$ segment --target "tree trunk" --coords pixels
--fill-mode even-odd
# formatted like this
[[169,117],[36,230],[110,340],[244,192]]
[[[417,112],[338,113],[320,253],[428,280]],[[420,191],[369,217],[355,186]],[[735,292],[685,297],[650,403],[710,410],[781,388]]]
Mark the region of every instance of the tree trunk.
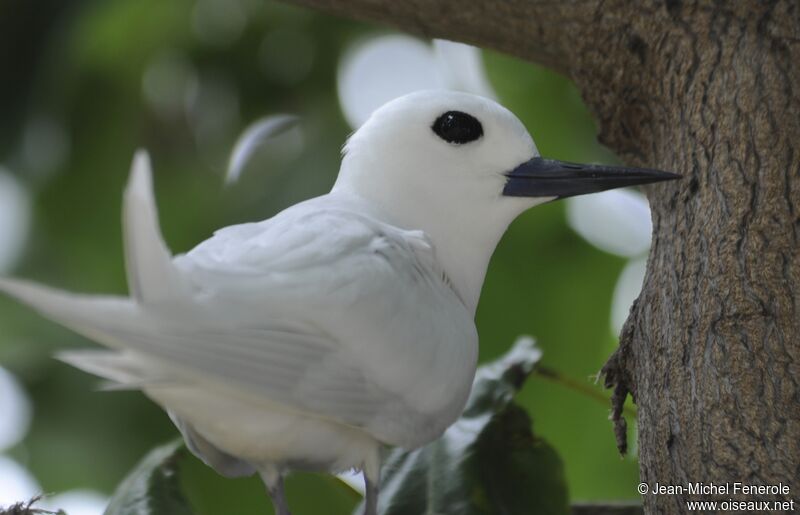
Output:
[[[653,215],[653,240],[644,287],[623,330],[620,347],[605,366],[607,386],[613,387],[619,447],[626,445],[620,406],[629,392],[638,406],[639,456],[642,482],[686,486],[689,482],[789,485],[788,495],[720,495],[718,499],[794,500],[797,510],[800,488],[800,311],[795,293],[800,290],[800,4],[795,0],[725,2],[677,0],[656,1],[600,0],[554,2],[541,0],[293,0],[298,3],[356,18],[383,22],[423,36],[449,38],[496,49],[547,65],[573,78],[600,124],[600,139],[631,165],[648,166],[682,173],[685,179],[646,188]],[[686,498],[711,499],[715,496],[645,495],[646,513],[684,513]]]

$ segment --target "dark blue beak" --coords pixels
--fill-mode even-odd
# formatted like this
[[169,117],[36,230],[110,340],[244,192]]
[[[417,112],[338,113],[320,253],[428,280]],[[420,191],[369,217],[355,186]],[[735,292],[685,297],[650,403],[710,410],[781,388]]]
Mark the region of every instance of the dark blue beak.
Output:
[[520,165],[506,174],[507,180],[502,195],[517,197],[551,197],[562,198],[598,192],[622,187],[647,184],[681,178],[680,174],[651,169],[601,165],[584,165],[537,157]]

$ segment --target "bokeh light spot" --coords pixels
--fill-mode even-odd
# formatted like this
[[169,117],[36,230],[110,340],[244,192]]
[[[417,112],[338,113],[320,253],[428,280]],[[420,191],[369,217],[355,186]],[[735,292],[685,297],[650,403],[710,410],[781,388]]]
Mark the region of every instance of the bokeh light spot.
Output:
[[297,157],[303,149],[303,134],[297,125],[298,117],[283,114],[264,117],[251,124],[241,135],[234,146],[229,161],[226,177],[226,183],[236,182],[244,170],[262,151],[276,161],[288,161]]
[[298,83],[308,76],[313,66],[315,52],[313,41],[309,35],[299,31],[287,29],[278,29],[268,32],[261,43],[259,50],[259,59],[262,73],[270,80],[286,85],[292,85]]
[[10,271],[18,261],[22,254],[29,236],[32,216],[31,201],[28,191],[9,171],[0,166],[0,274],[4,274]]
[[225,73],[206,72],[186,93],[185,101],[185,108],[193,130],[198,147],[202,148],[206,145],[213,146],[229,135],[239,123],[240,115],[239,99],[236,86]]
[[496,98],[485,71],[480,49],[468,45],[435,39],[432,45],[410,36],[390,35],[372,38],[352,45],[339,64],[337,81],[340,104],[346,119],[352,128],[357,128],[379,107],[390,100],[415,91],[430,89],[445,89],[463,91],[491,98]]
[[72,490],[45,498],[39,506],[52,511],[62,510],[68,515],[102,515],[107,507],[109,500],[106,496],[98,492],[90,490]]
[[241,4],[235,0],[198,0],[193,7],[191,17],[193,33],[201,41],[208,44],[221,47],[229,46],[238,40],[245,28],[246,22],[246,15]]
[[159,115],[166,118],[173,118],[182,114],[182,110],[187,92],[195,89],[196,74],[193,66],[183,54],[173,51],[164,51],[153,58],[147,66],[142,79],[142,85],[144,97],[148,105]]
[[625,257],[637,257],[649,249],[652,230],[650,210],[647,201],[643,195],[631,190],[612,190],[604,192],[567,199],[567,220],[572,229],[593,245],[606,252]]
[[338,90],[341,107],[348,122],[352,127],[359,127],[375,109],[392,99],[417,90],[436,88],[440,87],[437,67],[430,46],[417,39],[406,36],[386,36],[357,43],[347,52],[340,63],[338,73]]
[[36,480],[30,472],[16,462],[7,457],[0,455],[0,508],[9,506],[18,502],[25,502],[42,493],[41,488]]
[[0,415],[0,450],[4,450],[14,446],[23,439],[29,428],[32,410],[29,397],[13,375],[0,366]]
[[613,294],[611,310],[611,326],[615,336],[620,333],[633,303],[641,291],[646,271],[647,257],[643,257],[631,261],[625,266],[618,279]]
[[69,136],[63,126],[51,117],[44,115],[38,115],[30,118],[24,128],[22,142],[22,156],[26,169],[39,178],[46,178],[63,166],[69,154],[70,147]]

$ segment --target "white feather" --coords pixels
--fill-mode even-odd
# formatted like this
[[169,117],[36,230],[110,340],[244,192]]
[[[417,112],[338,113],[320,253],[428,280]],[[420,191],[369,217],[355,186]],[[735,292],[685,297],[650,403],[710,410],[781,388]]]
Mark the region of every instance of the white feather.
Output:
[[140,303],[164,303],[181,299],[185,296],[185,285],[175,270],[171,260],[171,254],[164,241],[159,226],[158,215],[153,193],[152,176],[149,155],[142,149],[135,154],[127,187],[124,194],[123,228],[124,232],[125,254],[129,288],[132,296]]
[[124,347],[122,333],[135,330],[141,325],[140,311],[134,302],[125,297],[105,295],[90,295],[76,294],[51,288],[26,281],[0,277],[0,290],[31,306],[43,315],[77,332],[111,347]]

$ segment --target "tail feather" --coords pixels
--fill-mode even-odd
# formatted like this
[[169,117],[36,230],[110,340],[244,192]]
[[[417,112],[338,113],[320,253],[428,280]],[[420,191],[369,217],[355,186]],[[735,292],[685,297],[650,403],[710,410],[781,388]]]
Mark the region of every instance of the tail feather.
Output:
[[173,263],[171,254],[165,243],[159,227],[158,215],[153,193],[151,165],[148,154],[140,149],[134,157],[130,177],[124,195],[123,223],[126,265],[129,287],[132,297],[141,303],[148,304],[173,301],[182,298],[186,290],[186,284]]
[[55,358],[83,371],[108,380],[100,385],[100,390],[137,390],[147,386],[171,384],[172,380],[168,378],[168,374],[162,374],[158,372],[159,367],[153,365],[152,361],[146,361],[132,352],[124,351],[85,349],[77,349],[57,352]]
[[6,278],[0,278],[0,290],[30,306],[43,315],[87,337],[111,347],[124,347],[125,335],[134,331],[143,323],[139,307],[129,298],[120,296],[75,294],[51,288],[26,281]]
[[89,349],[77,349],[57,352],[55,357],[59,360],[83,371],[103,378],[118,384],[124,385],[140,383],[147,375],[135,358],[126,352]]
[[44,316],[84,336],[116,350],[99,352],[68,352],[59,356],[62,360],[83,370],[134,388],[159,379],[154,377],[151,369],[148,373],[138,359],[132,359],[127,349],[144,346],[150,348],[155,346],[151,332],[154,313],[161,311],[151,309],[155,303],[159,308],[167,301],[171,305],[189,298],[190,289],[186,280],[172,262],[172,257],[161,236],[153,190],[149,157],[145,151],[138,151],[134,157],[130,178],[124,194],[123,223],[126,265],[131,297],[78,294],[59,290],[27,281],[0,277],[0,290],[30,306]]

